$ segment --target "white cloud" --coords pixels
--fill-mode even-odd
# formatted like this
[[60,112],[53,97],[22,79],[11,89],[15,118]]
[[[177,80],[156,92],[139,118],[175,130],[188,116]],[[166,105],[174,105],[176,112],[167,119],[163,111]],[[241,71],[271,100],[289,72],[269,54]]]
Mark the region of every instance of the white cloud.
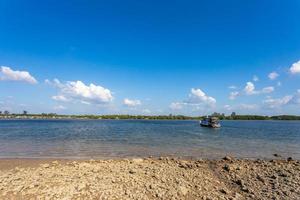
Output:
[[58,101],[67,102],[71,100],[62,95],[55,95],[57,96],[52,96],[52,99]]
[[276,72],[271,72],[268,76],[270,80],[274,80],[280,75]]
[[291,103],[295,104],[300,105],[300,89],[298,89],[296,93],[296,94],[293,95],[293,100],[292,98]]
[[224,109],[228,110],[228,111],[232,110],[232,106],[228,105],[224,105]]
[[263,103],[266,107],[271,108],[279,108],[286,105],[300,105],[300,90],[298,89],[296,93],[292,95],[287,95],[281,98],[278,98],[274,99],[270,97],[264,100]]
[[45,79],[45,83],[53,86],[58,87],[63,86],[63,84],[61,84],[61,82],[56,78],[54,79],[52,80],[54,81],[51,81],[47,79]]
[[239,92],[237,91],[232,91],[234,92],[230,92],[229,99],[232,100],[236,99],[236,98],[239,94]]
[[259,79],[255,74],[253,77],[253,81],[255,82],[259,81]]
[[262,89],[261,93],[270,93],[274,91],[276,89],[274,87],[270,86],[268,87],[266,87]]
[[293,75],[294,74],[300,73],[300,60],[297,62],[292,64],[292,66],[290,67],[290,71]]
[[216,103],[216,99],[207,95],[200,89],[196,89],[192,88],[190,93],[189,96],[189,100],[188,98],[187,103],[192,104],[206,104],[212,106],[214,106]]
[[175,102],[171,103],[169,107],[170,107],[170,109],[174,110],[178,110],[182,109],[184,104],[180,102]]
[[169,105],[169,108],[173,110],[179,110],[187,106],[191,106],[193,110],[191,111],[197,111],[204,108],[207,109],[209,109],[215,106],[216,102],[216,99],[212,97],[207,95],[200,89],[196,89],[192,88],[188,97],[189,98],[181,102],[174,102]]
[[141,101],[139,100],[131,100],[127,98],[126,97],[123,101],[123,103],[124,105],[129,107],[133,107],[141,105]]
[[67,108],[65,106],[59,105],[58,106],[54,106],[54,108],[52,109],[57,110],[65,110]]
[[256,104],[245,104],[241,103],[243,104],[231,105],[224,105],[224,109],[228,111],[232,111],[236,110],[234,111],[250,110],[255,110],[259,108],[260,107]]
[[263,94],[265,94],[273,92],[276,89],[273,86],[265,87],[261,90],[255,90],[255,85],[251,82],[247,82],[245,87],[244,90],[245,94],[248,95]]
[[278,88],[279,87],[283,84],[279,81],[277,83]]
[[237,89],[237,87],[233,85],[232,85],[227,88],[231,89]]
[[293,98],[293,96],[292,95],[288,95],[286,96],[285,96],[282,98],[273,99],[271,98],[264,100],[263,103],[264,104],[269,108],[278,108],[284,105],[287,105]]
[[91,105],[91,103],[86,101],[80,101],[81,103],[87,105]]
[[15,71],[10,68],[11,67],[1,66],[0,75],[0,80],[6,81],[4,80],[13,81],[21,81],[26,82],[32,84],[36,84],[37,82],[37,80],[32,76],[31,76],[29,72],[25,71]]
[[61,83],[58,79],[54,79],[53,82],[49,81],[46,80],[45,82],[56,87],[61,90],[59,92],[60,94],[56,96],[57,99],[59,95],[61,100],[63,98],[68,99],[71,101],[75,101],[84,102],[92,104],[104,104],[109,103],[113,100],[113,96],[110,90],[103,87],[91,83],[90,85],[86,85],[81,81],[69,81],[65,83]]
[[253,83],[251,82],[247,82],[245,87],[244,90],[247,95],[250,95],[257,94],[257,91],[255,91],[255,87]]

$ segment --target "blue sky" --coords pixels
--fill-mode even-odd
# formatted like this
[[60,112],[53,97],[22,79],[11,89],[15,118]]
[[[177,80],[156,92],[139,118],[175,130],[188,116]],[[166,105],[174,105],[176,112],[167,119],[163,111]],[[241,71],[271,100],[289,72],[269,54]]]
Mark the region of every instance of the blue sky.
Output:
[[0,79],[0,110],[8,110],[12,112],[21,112],[26,109],[31,113],[50,112],[80,114],[166,114],[204,115],[215,111],[227,113],[234,111],[243,114],[300,114],[300,28],[299,24],[300,14],[300,2],[296,0],[284,1],[151,1],[32,1],[1,0],[0,5],[0,64],[1,68]]

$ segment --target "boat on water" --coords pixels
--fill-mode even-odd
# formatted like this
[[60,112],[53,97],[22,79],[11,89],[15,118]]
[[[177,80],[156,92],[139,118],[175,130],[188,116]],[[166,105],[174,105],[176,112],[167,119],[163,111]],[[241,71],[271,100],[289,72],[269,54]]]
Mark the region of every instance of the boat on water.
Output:
[[220,128],[221,126],[218,118],[216,117],[208,117],[204,118],[204,119],[200,121],[200,125],[205,127],[216,128]]

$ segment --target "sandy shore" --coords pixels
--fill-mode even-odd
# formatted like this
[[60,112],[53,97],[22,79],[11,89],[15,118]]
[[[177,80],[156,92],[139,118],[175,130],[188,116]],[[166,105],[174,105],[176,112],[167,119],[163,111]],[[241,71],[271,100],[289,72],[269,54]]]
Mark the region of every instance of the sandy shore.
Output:
[[254,160],[238,160],[227,156],[224,160],[185,160],[170,158],[158,158],[107,160],[91,160],[87,161],[79,160],[62,160],[16,159],[0,159],[0,199],[299,199],[300,195],[300,162],[293,160],[274,160],[270,161]]

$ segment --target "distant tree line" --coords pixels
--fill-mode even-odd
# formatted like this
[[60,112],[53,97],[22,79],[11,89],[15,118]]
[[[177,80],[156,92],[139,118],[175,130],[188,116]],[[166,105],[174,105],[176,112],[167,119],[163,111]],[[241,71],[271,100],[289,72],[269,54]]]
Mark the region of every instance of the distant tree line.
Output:
[[10,114],[10,112],[6,110],[5,111],[1,112],[3,111],[0,111],[0,115],[27,115],[28,113],[28,112],[24,110],[22,114]]
[[[28,111],[23,111],[21,114],[11,113],[8,111],[0,111],[0,117],[2,116],[10,118],[29,118],[54,119],[52,118],[62,119],[66,118],[71,119],[114,119],[118,120],[118,119],[122,120],[126,119],[128,120],[132,119],[143,120],[200,120],[208,116],[196,116],[174,115],[171,114],[167,115],[61,115],[54,113],[29,114],[28,115]],[[221,120],[300,120],[300,116],[290,115],[267,116],[257,115],[239,115],[234,112],[227,116],[223,113],[214,112],[210,115],[217,117]]]
[[300,116],[290,115],[285,115],[271,116],[253,115],[238,115],[234,112],[231,113],[231,115],[225,116],[225,115],[223,112],[222,114],[214,112],[211,116],[213,116],[217,117],[221,120],[300,120]]

